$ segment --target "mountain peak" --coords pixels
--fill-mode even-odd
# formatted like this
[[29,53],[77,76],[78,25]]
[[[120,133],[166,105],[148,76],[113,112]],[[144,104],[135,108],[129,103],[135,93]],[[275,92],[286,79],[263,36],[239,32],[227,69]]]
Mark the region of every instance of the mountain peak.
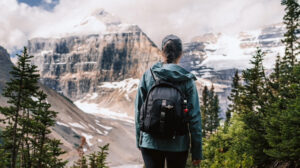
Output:
[[104,22],[106,25],[107,26],[116,26],[122,24],[122,22],[120,18],[108,12],[101,8],[96,10],[92,13],[92,15],[90,16],[95,17],[100,21]]

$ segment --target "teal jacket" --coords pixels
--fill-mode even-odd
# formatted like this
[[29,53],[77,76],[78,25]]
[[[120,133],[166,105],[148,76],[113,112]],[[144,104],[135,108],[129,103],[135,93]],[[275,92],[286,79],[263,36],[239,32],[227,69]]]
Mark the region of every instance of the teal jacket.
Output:
[[188,151],[190,148],[190,143],[191,145],[192,160],[197,160],[202,159],[202,144],[201,123],[201,119],[199,103],[198,95],[194,80],[196,80],[196,77],[177,64],[164,64],[160,61],[151,67],[153,71],[158,78],[166,80],[177,84],[186,94],[188,102],[189,116],[189,127],[190,135],[176,136],[175,139],[165,139],[155,138],[149,134],[144,132],[141,132],[139,126],[139,117],[140,109],[142,105],[146,98],[148,92],[154,83],[154,79],[152,78],[150,70],[147,70],[142,77],[139,85],[138,90],[136,97],[135,104],[135,115],[136,137],[137,147],[139,147],[164,151],[174,151],[172,152]]

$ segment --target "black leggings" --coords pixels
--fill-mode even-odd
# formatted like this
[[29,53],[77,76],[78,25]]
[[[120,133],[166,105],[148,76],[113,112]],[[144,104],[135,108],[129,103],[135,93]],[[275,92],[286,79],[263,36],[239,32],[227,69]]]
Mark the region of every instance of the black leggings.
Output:
[[151,149],[141,148],[141,150],[143,158],[146,168],[164,168],[165,162],[165,158],[167,161],[167,167],[170,168],[185,168],[186,163],[188,155],[188,151],[182,152],[171,152],[156,150]]

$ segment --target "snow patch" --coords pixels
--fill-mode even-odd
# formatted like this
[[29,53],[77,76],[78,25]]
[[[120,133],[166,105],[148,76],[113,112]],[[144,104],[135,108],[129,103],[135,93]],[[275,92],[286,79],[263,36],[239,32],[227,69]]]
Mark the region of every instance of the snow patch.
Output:
[[100,124],[98,120],[96,120],[96,124],[101,127],[107,130],[111,130],[113,128],[111,127]]
[[92,143],[89,141],[94,137],[92,135],[84,133],[82,133],[82,137],[83,135],[86,139],[88,145],[91,146],[92,146]]
[[104,88],[119,89],[120,89],[121,92],[125,92],[130,93],[135,90],[136,90],[140,81],[139,79],[127,78],[129,79],[122,80],[124,81],[114,82],[103,82],[101,86],[98,87]]
[[99,130],[99,129],[95,129],[97,133],[101,135],[106,134],[102,132]]
[[59,125],[61,125],[66,127],[70,127],[70,126],[64,123],[57,121],[55,122]]
[[77,128],[85,129],[85,127],[78,123],[67,123],[70,125]]
[[99,107],[99,105],[94,103],[82,102],[80,100],[73,103],[80,109],[85,112],[90,114],[99,115],[103,117],[114,119],[121,120],[133,123],[133,118],[129,117],[126,113],[120,113],[112,111],[106,108]]

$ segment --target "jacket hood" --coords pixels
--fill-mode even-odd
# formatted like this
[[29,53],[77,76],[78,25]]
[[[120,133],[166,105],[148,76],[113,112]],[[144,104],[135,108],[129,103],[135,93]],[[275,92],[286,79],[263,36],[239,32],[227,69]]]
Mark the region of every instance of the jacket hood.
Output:
[[157,78],[170,81],[174,81],[174,82],[190,80],[190,79],[197,80],[197,79],[194,74],[191,73],[186,70],[180,66],[176,64],[163,64],[162,62],[158,62],[154,65],[153,65],[151,69],[156,76]]

